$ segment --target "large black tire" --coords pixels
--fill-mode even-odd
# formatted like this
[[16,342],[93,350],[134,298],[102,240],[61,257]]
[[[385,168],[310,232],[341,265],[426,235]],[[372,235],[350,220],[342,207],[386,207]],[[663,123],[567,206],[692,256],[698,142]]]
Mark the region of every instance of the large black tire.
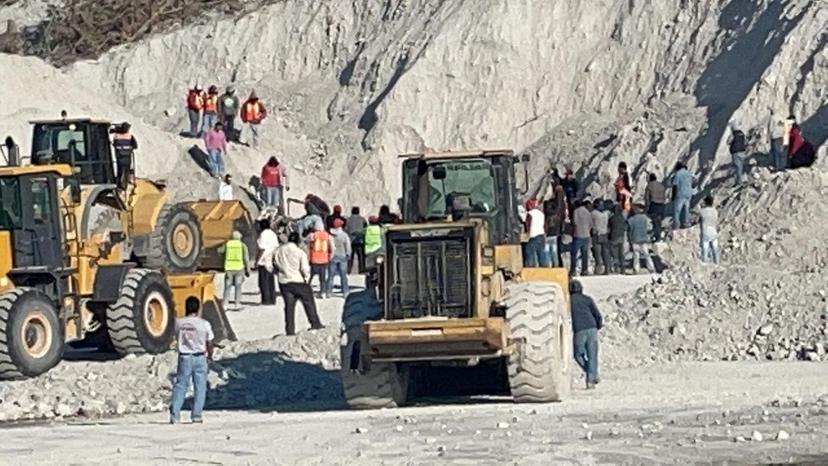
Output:
[[197,269],[203,246],[203,237],[198,216],[191,208],[184,204],[164,205],[159,215],[155,227],[149,238],[147,256],[143,258],[142,265],[147,268],[176,272],[191,272]]
[[168,350],[173,340],[175,314],[172,293],[164,277],[160,272],[144,269],[133,269],[128,272],[124,280],[119,299],[106,310],[107,330],[114,349],[121,354],[157,354]]
[[0,295],[0,380],[11,380],[37,376],[46,372],[59,363],[63,356],[64,344],[64,329],[54,303],[45,295],[33,289],[17,288]]
[[362,326],[365,321],[379,319],[382,315],[381,306],[370,290],[348,294],[342,316],[341,358],[341,378],[345,400],[351,409],[374,409],[398,407],[405,403],[407,396],[407,378],[401,375],[394,363],[371,363],[369,367],[362,367],[359,353],[366,343]]
[[568,395],[571,389],[572,343],[571,317],[560,286],[549,282],[524,282],[511,285],[507,288],[506,307],[511,339],[516,343],[517,351],[508,357],[508,374],[512,397],[516,403],[549,402],[560,401]]

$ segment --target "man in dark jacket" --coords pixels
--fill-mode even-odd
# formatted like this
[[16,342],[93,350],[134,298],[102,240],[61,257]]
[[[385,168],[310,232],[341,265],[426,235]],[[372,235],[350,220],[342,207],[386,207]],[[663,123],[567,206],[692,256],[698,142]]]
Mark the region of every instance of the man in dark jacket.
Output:
[[598,370],[598,332],[602,327],[602,317],[593,299],[583,293],[583,288],[579,280],[571,280],[570,287],[571,314],[574,337],[574,358],[585,374],[586,384],[586,389],[593,389],[599,381]]
[[544,197],[543,208],[546,224],[546,243],[550,259],[553,267],[562,267],[563,265],[561,254],[563,249],[562,240],[564,223],[567,215],[567,207],[566,196],[556,172],[550,178],[549,190]]
[[627,221],[621,206],[615,205],[612,209],[612,214],[609,220],[609,243],[612,267],[612,272],[623,274],[625,267],[625,249],[627,225]]

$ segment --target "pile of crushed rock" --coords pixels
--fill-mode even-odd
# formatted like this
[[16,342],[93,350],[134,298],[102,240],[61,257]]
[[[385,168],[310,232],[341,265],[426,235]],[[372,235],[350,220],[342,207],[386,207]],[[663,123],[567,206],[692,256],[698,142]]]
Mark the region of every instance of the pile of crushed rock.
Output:
[[828,231],[822,223],[828,216],[828,205],[823,201],[828,193],[828,177],[823,162],[814,168],[773,174],[761,169],[756,171],[746,187],[719,189],[720,233],[723,260],[721,265],[701,264],[698,259],[698,227],[677,233],[672,242],[660,247],[660,253],[672,268],[634,293],[613,298],[606,306],[607,326],[603,336],[609,348],[604,352],[610,365],[631,365],[674,360],[826,360],[826,339],[828,335],[828,281],[824,278],[828,263]]
[[[283,405],[342,406],[343,401],[337,368],[339,364],[338,346],[339,336],[336,329],[327,329],[317,332],[304,332],[295,337],[280,336],[270,340],[235,342],[216,350],[215,361],[210,367],[208,395],[206,409],[273,409]],[[43,420],[75,416],[95,418],[132,413],[162,412],[167,409],[176,362],[176,353],[171,352],[161,355],[132,356],[110,361],[66,361],[39,378],[0,383],[0,421]],[[76,354],[75,359],[84,356]]]

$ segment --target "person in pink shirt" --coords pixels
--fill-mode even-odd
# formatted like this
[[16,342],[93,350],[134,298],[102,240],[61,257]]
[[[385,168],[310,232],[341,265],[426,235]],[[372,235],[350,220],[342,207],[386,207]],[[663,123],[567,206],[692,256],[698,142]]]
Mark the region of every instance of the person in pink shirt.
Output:
[[224,167],[223,156],[226,152],[226,139],[222,123],[217,122],[214,127],[205,133],[204,138],[205,145],[208,155],[208,164],[212,177],[221,178],[224,174]]

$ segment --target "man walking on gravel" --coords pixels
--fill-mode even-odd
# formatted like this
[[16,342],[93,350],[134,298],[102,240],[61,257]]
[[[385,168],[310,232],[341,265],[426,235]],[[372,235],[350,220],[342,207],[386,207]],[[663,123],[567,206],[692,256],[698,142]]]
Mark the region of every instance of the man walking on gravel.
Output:
[[176,376],[170,406],[170,424],[176,424],[180,422],[180,414],[190,382],[193,384],[193,406],[190,420],[194,423],[202,423],[202,413],[206,398],[208,367],[208,363],[213,357],[213,343],[214,335],[210,323],[206,320],[199,317],[200,305],[199,300],[194,297],[188,297],[185,302],[185,317],[176,319],[175,326],[177,337],[178,363]]
[[583,293],[582,284],[577,280],[573,280],[570,284],[571,313],[573,330],[574,354],[576,361],[585,373],[586,389],[593,389],[599,381],[598,370],[598,332],[602,327],[602,317],[593,299]]
[[290,232],[287,243],[277,247],[274,259],[280,290],[285,303],[285,335],[295,335],[295,308],[297,300],[301,301],[312,330],[324,328],[317,314],[312,288],[309,283],[311,271],[308,254],[300,248],[300,235],[296,232]]

